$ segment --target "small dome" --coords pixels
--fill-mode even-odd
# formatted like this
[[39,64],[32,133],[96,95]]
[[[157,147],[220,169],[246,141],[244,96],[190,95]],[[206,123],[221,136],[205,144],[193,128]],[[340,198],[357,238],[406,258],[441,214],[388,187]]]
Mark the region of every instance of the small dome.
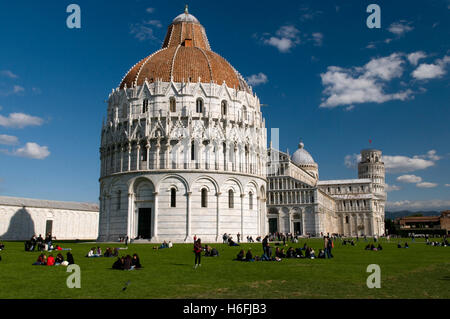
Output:
[[293,163],[299,166],[304,165],[309,165],[316,164],[313,159],[309,152],[304,149],[304,145],[305,144],[301,143],[299,145],[299,149],[294,153],[291,159]]
[[194,17],[194,16],[186,12],[179,15],[174,19],[172,23],[188,22],[195,23],[199,23],[198,19]]

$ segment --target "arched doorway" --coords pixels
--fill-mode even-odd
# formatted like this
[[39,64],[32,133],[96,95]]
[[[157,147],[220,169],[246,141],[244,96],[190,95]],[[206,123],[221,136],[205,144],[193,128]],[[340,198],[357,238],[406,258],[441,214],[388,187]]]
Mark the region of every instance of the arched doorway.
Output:
[[136,179],[134,186],[134,207],[131,208],[130,229],[131,230],[130,237],[138,239],[150,239],[154,236],[155,218],[155,189],[152,182],[145,178]]

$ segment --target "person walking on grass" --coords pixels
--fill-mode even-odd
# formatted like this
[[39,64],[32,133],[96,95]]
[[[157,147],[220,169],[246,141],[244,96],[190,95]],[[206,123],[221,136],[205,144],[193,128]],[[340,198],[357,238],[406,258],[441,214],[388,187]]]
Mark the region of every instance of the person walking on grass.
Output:
[[195,262],[194,269],[195,269],[200,266],[201,266],[201,254],[202,250],[201,239],[199,238],[194,244],[194,246]]

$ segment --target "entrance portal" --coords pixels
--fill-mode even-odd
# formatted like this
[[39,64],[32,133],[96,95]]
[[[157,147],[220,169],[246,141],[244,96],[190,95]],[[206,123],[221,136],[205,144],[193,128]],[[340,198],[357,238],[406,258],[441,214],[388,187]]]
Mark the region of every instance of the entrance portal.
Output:
[[278,219],[276,218],[270,218],[269,221],[269,233],[272,234],[278,232]]
[[302,235],[301,222],[294,222],[294,234],[297,235]]
[[151,238],[151,208],[140,208],[138,214],[138,238],[149,239]]

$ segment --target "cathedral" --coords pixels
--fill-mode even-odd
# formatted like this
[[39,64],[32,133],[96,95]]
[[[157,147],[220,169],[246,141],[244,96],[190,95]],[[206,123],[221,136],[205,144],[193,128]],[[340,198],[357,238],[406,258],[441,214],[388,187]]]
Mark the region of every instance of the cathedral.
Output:
[[320,181],[317,165],[301,143],[293,156],[271,148],[267,149],[267,134],[259,100],[241,74],[224,58],[212,51],[205,29],[187,9],[169,25],[162,48],[133,65],[119,84],[109,95],[107,113],[102,127],[100,153],[101,167],[98,241],[113,241],[123,236],[153,241],[191,242],[194,235],[206,242],[220,241],[224,233],[256,237],[272,232],[286,232],[317,236],[325,233],[379,235],[384,234],[384,167],[379,150],[363,150],[357,180]]

